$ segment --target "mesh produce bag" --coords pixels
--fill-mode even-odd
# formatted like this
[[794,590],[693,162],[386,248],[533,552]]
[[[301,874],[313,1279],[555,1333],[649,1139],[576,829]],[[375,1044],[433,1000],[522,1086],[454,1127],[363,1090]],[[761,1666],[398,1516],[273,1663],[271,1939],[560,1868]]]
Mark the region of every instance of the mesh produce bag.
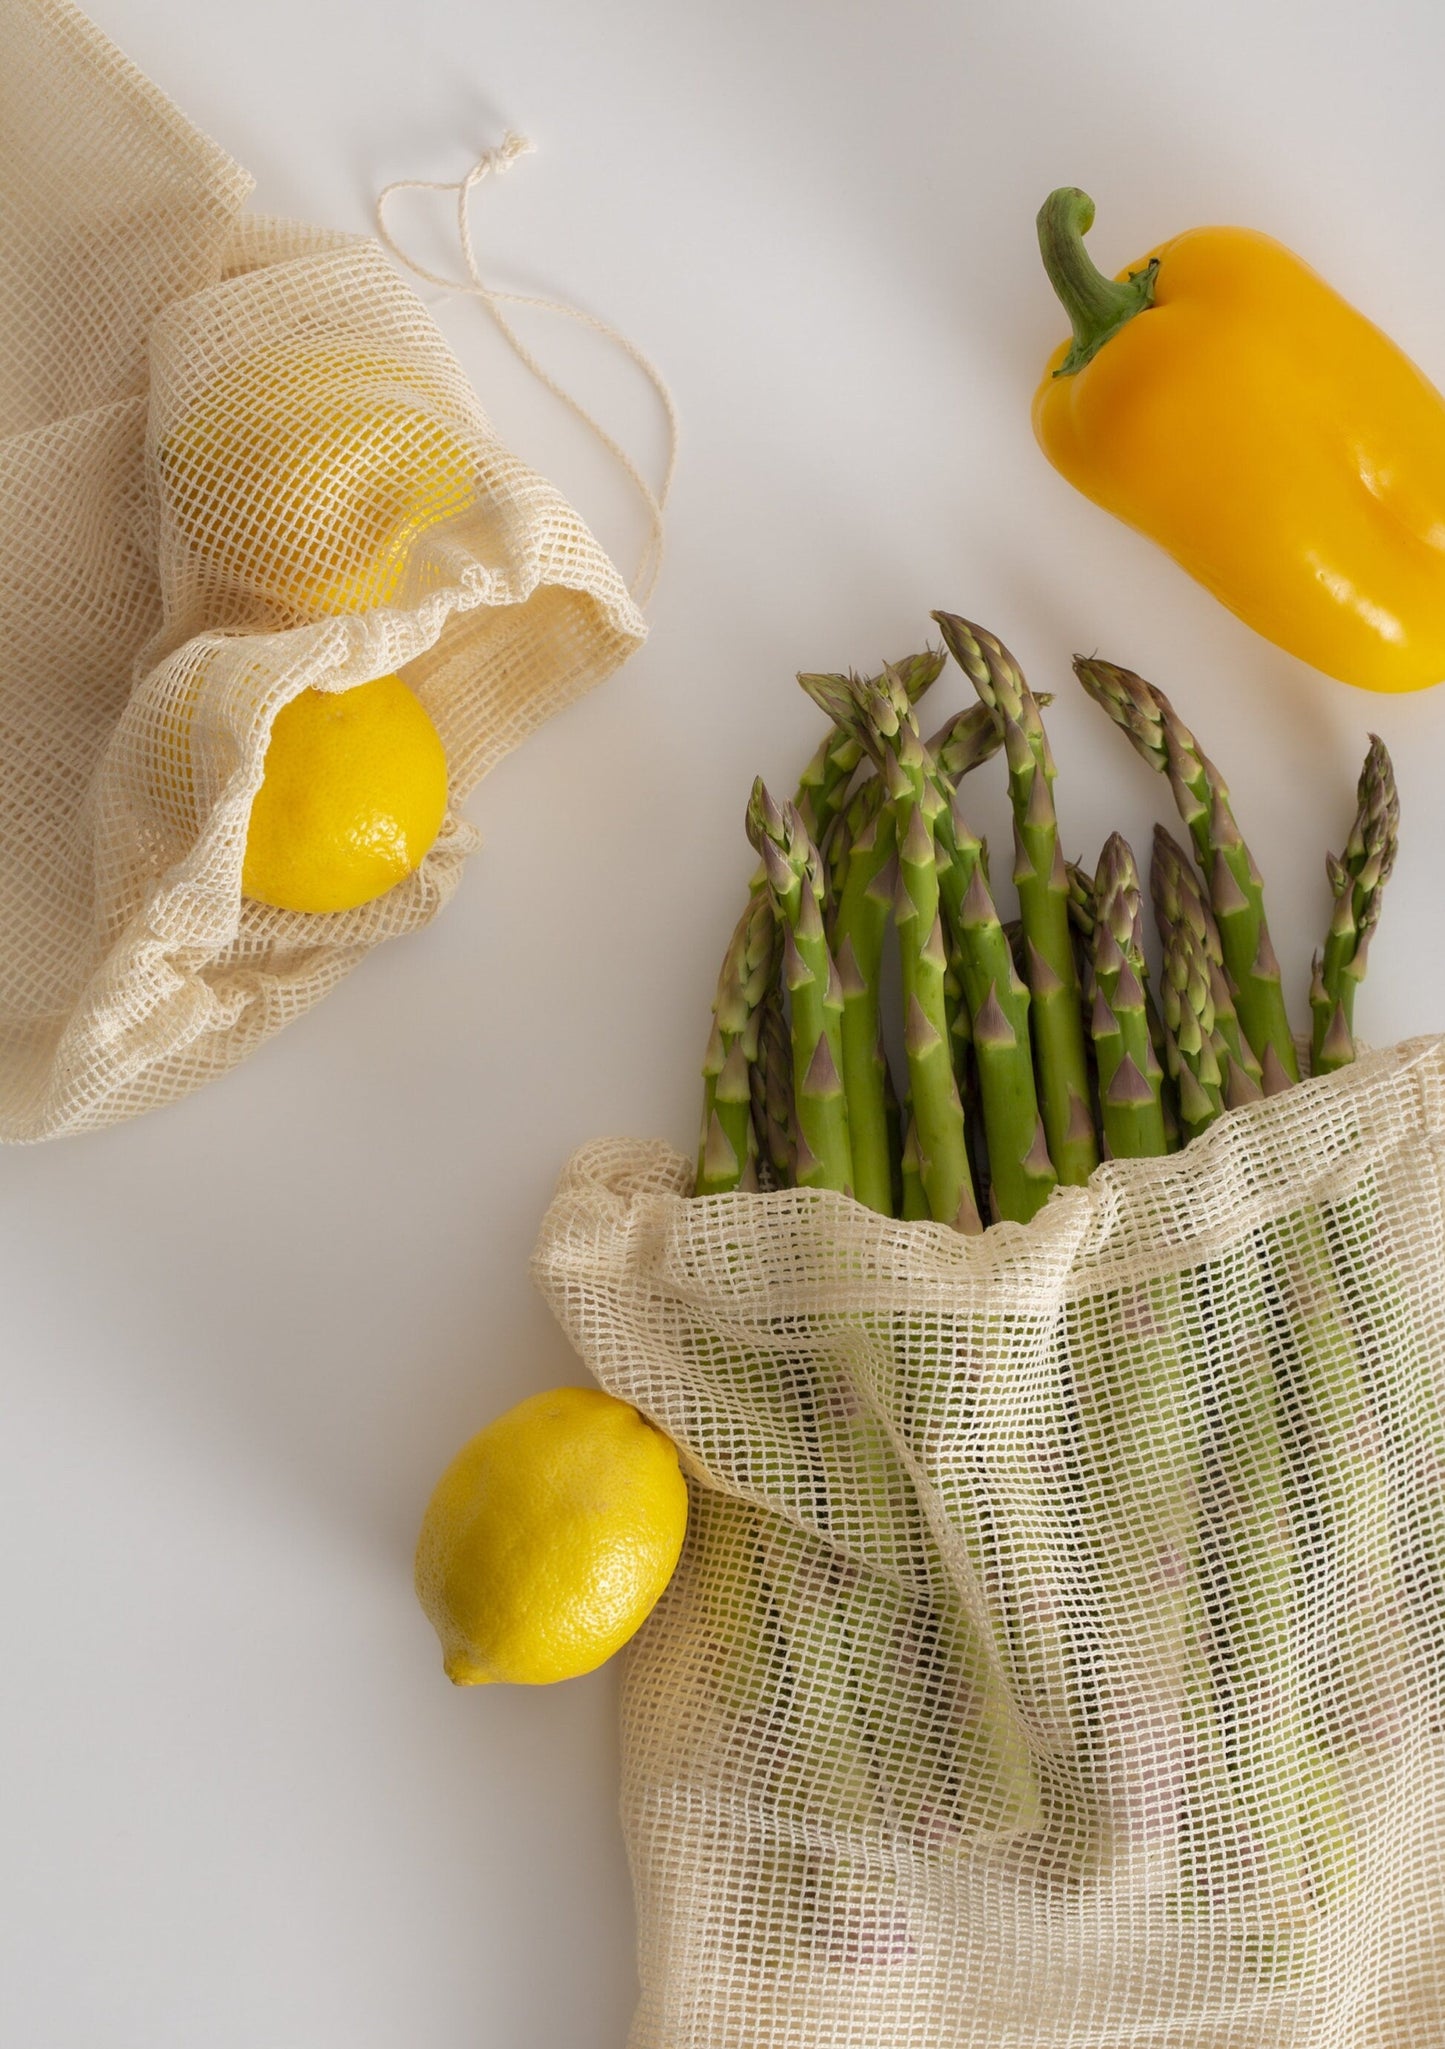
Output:
[[598,1143],[572,1160],[546,1220],[535,1261],[541,1287],[589,1367],[676,1438],[691,1478],[693,1515],[680,1570],[633,1652],[624,1691],[624,1811],[639,1903],[642,1993],[633,2049],[933,2049],[1346,2049],[1445,2042],[1445,1040],[1408,1044],[1229,1116],[1176,1156],[1103,1166],[1085,1188],[1060,1189],[1034,1221],[965,1239],[936,1224],[891,1222],[838,1195],[794,1191],[689,1200],[692,1166],[656,1144]]
[[[325,992],[381,938],[418,928],[449,898],[475,837],[454,808],[492,764],[544,717],[608,674],[641,640],[644,625],[620,578],[562,497],[502,449],[426,310],[370,242],[243,215],[249,180],[61,0],[0,0],[0,958],[0,1138],[35,1139],[107,1123],[173,1099],[227,1068]],[[450,808],[436,846],[416,874],[362,909],[319,916],[273,910],[241,895],[246,827],[276,712],[307,686],[338,691],[399,669],[431,715],[448,755]]]

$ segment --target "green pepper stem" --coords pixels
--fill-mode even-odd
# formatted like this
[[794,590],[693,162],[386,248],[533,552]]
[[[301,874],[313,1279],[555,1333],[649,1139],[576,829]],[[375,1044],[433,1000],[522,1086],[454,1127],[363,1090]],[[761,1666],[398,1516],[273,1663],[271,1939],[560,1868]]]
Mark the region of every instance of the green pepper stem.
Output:
[[1079,372],[1124,325],[1153,304],[1158,263],[1157,257],[1122,283],[1109,279],[1096,267],[1084,246],[1084,237],[1096,217],[1093,200],[1077,187],[1058,188],[1048,196],[1037,216],[1039,246],[1047,275],[1073,326],[1073,342],[1054,376],[1070,376]]

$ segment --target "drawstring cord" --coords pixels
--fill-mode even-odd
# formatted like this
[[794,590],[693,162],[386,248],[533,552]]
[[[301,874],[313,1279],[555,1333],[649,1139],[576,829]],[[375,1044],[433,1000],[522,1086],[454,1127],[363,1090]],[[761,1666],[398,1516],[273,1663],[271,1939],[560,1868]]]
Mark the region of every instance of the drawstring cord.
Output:
[[[634,485],[648,516],[648,538],[630,588],[639,606],[644,608],[656,585],[664,554],[664,514],[676,471],[679,425],[675,402],[665,379],[646,353],[609,323],[563,301],[493,289],[481,276],[473,246],[469,203],[472,190],[490,174],[502,175],[536,146],[525,137],[509,130],[498,147],[484,151],[460,181],[405,179],[389,183],[378,196],[375,212],[377,234],[394,259],[416,276],[443,289],[478,298],[521,363],[581,421],[611,455]],[[558,314],[601,333],[631,358],[649,380],[662,406],[668,429],[668,454],[662,484],[655,494],[635,462],[597,420],[546,370],[522,340],[501,310],[503,304],[535,308]],[[465,268],[465,280],[452,279],[427,269],[399,247],[386,222],[386,204],[397,192],[418,190],[456,193],[457,231]]]

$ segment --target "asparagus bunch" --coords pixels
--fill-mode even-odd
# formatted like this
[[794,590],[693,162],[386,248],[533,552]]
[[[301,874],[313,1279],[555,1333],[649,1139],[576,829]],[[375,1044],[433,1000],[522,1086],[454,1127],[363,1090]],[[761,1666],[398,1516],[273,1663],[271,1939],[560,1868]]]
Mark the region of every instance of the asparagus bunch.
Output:
[[[978,700],[923,740],[915,707],[945,659],[929,652],[866,677],[828,672],[798,678],[830,723],[789,804],[755,783],[746,824],[761,864],[722,963],[707,1058],[697,1193],[797,1186],[854,1198],[879,1213],[977,1232],[983,1218],[1027,1224],[1058,1185],[1086,1181],[1099,1159],[1155,1159],[1300,1076],[1259,878],[1221,776],[1161,691],[1113,662],[1076,659],[1078,679],[1171,788],[1189,843],[1156,829],[1149,878],[1161,963],[1150,985],[1140,873],[1124,839],[1110,837],[1093,872],[1065,858],[1054,800],[1056,769],[1035,697],[1011,653],[986,629],[943,611],[933,615]],[[1201,1271],[1148,1279],[1108,1356],[1080,1345],[1052,1392],[1040,1493],[958,1510],[971,1567],[990,1609],[964,1618],[938,1686],[958,1697],[996,1782],[1002,1826],[1032,1834],[1047,1817],[1030,1745],[1097,1747],[1101,1812],[1133,1871],[1142,1829],[1162,1888],[1184,1903],[1217,1885],[1248,1886],[1307,1920],[1342,1877],[1340,1731],[1297,1684],[1296,1619],[1307,1594],[1331,1618],[1330,1654],[1360,1693],[1345,1595],[1364,1586],[1378,1616],[1408,1607],[1412,1584],[1390,1549],[1382,1417],[1355,1327],[1377,1313],[1359,1250],[1378,1228],[1367,1195],[1325,1222],[1313,1213],[1272,1222]],[[1327,861],[1333,911],[1311,989],[1315,1073],[1354,1058],[1354,1005],[1396,850],[1399,808],[1387,751],[1372,739],[1345,848]],[[859,1810],[887,1807],[886,1750],[841,1592],[779,1587],[768,1596],[784,1654],[811,1643],[798,1668],[828,1667],[846,1696]],[[804,1428],[817,1452],[820,1526],[829,1527],[830,1431],[852,1432],[850,1492],[888,1526],[899,1483],[870,1418],[816,1408]],[[1000,908],[960,786],[1002,751],[1012,814],[1017,925]],[[1059,1599],[1061,1562],[1038,1538],[1061,1487],[1109,1512],[1081,1534],[1100,1604]],[[1186,1343],[1226,1302],[1249,1313],[1237,1354],[1204,1382]],[[936,1650],[921,1635],[907,1647],[933,1691]],[[1182,1754],[1199,1784],[1159,1780]]]
[[[929,649],[866,678],[834,671],[798,677],[830,722],[789,807],[758,790],[748,816],[762,859],[723,961],[707,1053],[698,1193],[798,1184],[850,1193],[876,1211],[979,1229],[982,1218],[1028,1222],[1057,1184],[1085,1181],[1101,1155],[1136,1156],[1199,1134],[1217,1115],[1289,1086],[1300,1074],[1256,865],[1237,825],[1225,781],[1162,692],[1131,670],[1099,658],[1074,658],[1078,679],[1170,786],[1189,833],[1190,851],[1158,828],[1149,879],[1163,957],[1156,990],[1146,977],[1138,879],[1124,843],[1111,839],[1095,875],[1064,856],[1053,795],[1056,771],[1036,696],[998,637],[951,612],[932,615],[978,697],[923,741],[914,707],[942,672],[945,655]],[[1342,853],[1327,858],[1334,911],[1311,985],[1314,1070],[1325,1073],[1354,1057],[1354,1006],[1397,845],[1399,807],[1388,752],[1374,738],[1360,780],[1357,814]],[[1004,752],[1015,842],[1016,920],[1000,910],[989,880],[987,852],[962,803],[961,782]],[[896,958],[902,1015],[884,1001]]]

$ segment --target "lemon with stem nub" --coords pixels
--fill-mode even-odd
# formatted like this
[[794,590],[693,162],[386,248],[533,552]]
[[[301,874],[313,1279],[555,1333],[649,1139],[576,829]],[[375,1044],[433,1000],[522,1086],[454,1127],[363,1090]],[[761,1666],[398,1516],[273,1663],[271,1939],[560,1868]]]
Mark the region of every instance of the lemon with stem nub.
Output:
[[419,866],[439,834],[447,805],[447,763],[441,741],[423,705],[398,676],[388,675],[338,693],[307,689],[280,709],[273,722],[262,781],[253,801],[242,868],[243,893],[277,908],[314,913],[352,909],[385,893]]
[[667,1585],[681,1550],[687,1522],[687,1491],[673,1443],[633,1407],[597,1389],[567,1386],[531,1397],[501,1416],[468,1443],[442,1475],[424,1516],[416,1557],[416,1592],[441,1641],[447,1675],[459,1686],[492,1682],[547,1683],[592,1672],[634,1635]]

